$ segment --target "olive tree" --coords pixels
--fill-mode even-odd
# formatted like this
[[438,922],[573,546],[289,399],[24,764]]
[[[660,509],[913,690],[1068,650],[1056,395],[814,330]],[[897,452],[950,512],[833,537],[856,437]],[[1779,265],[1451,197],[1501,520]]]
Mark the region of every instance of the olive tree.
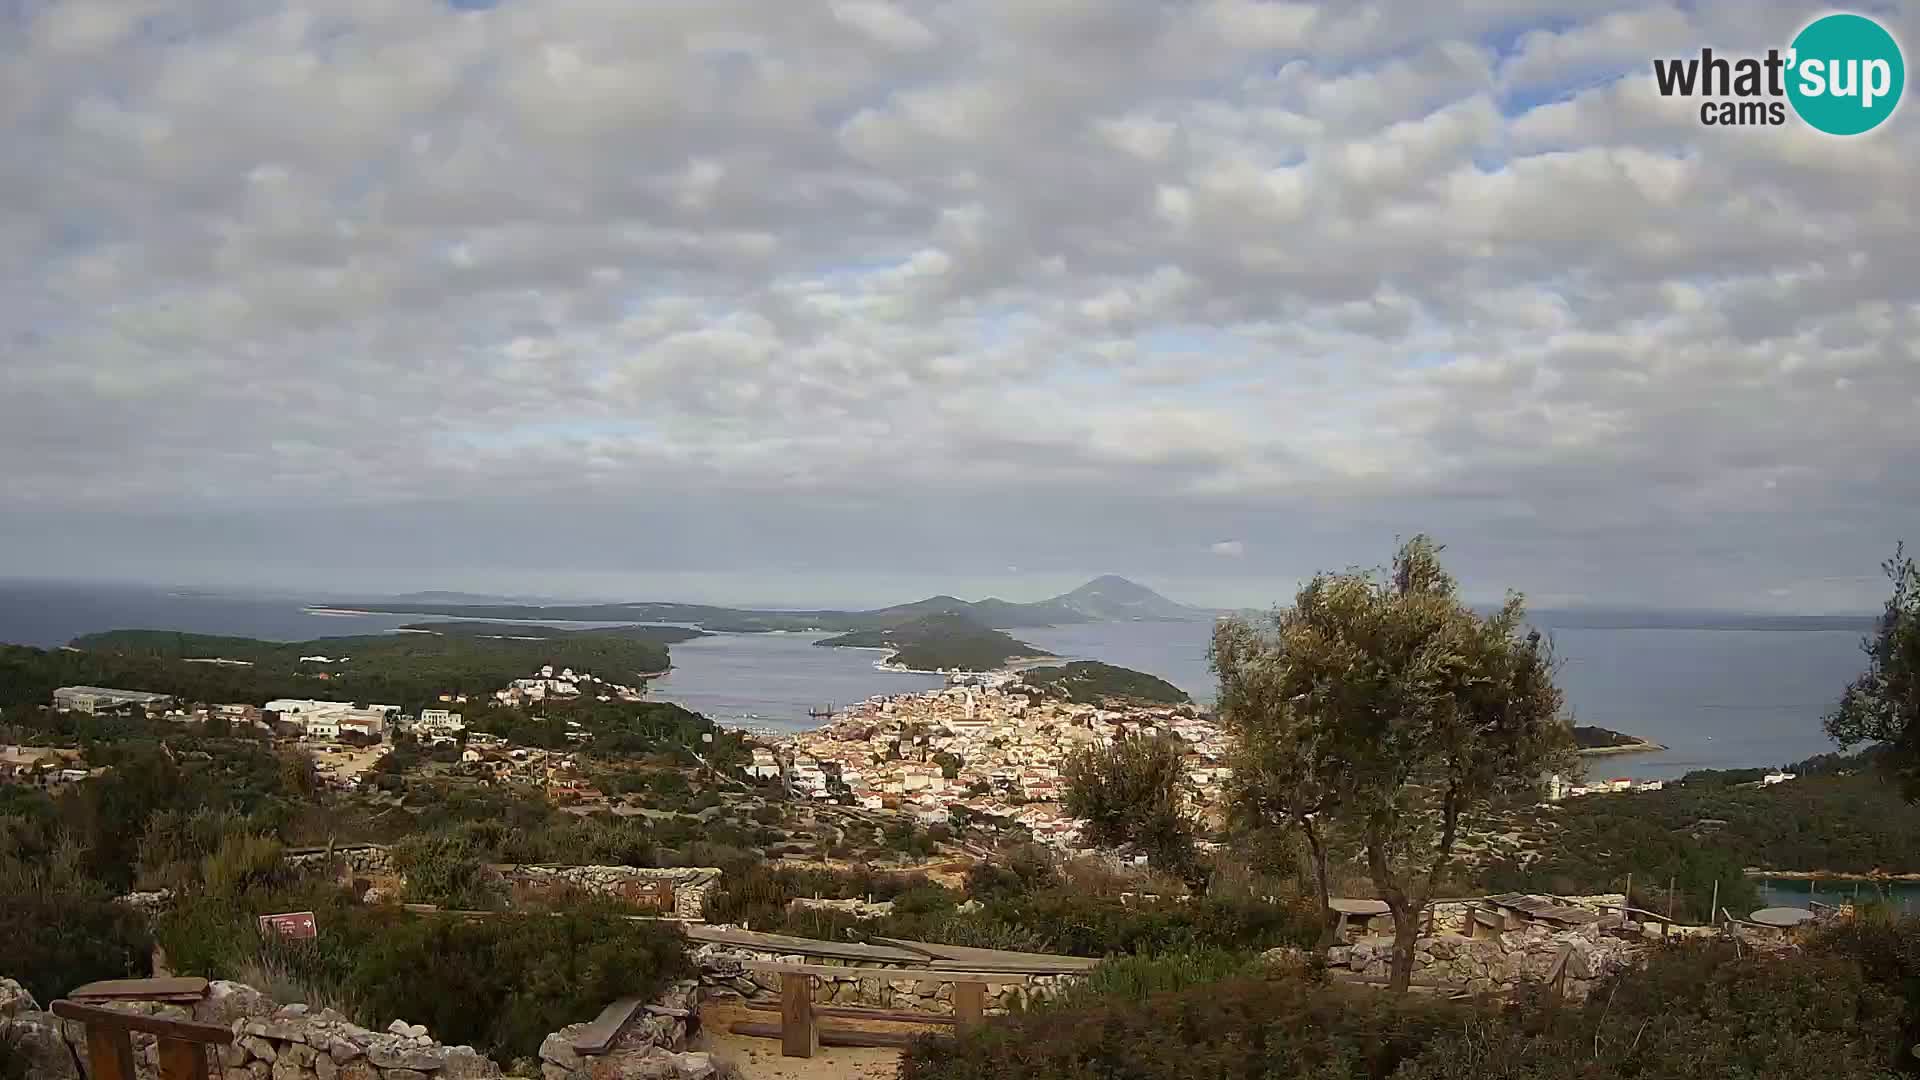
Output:
[[1218,679],[1216,715],[1230,742],[1231,777],[1226,788],[1229,814],[1253,827],[1295,832],[1305,838],[1322,928],[1315,950],[1323,953],[1333,943],[1336,921],[1330,907],[1328,814],[1338,806],[1346,774],[1342,759],[1328,752],[1331,745],[1301,711],[1291,707],[1283,646],[1289,613],[1275,612],[1271,633],[1243,618],[1228,618],[1216,624],[1209,659]]
[[1145,851],[1161,868],[1191,879],[1198,869],[1195,847],[1195,823],[1184,806],[1184,748],[1172,737],[1123,734],[1109,744],[1082,749],[1069,756],[1061,769],[1065,785],[1064,809],[1071,815],[1084,821],[1084,834],[1092,844],[1108,847],[1133,845]]
[[1825,729],[1845,750],[1862,742],[1884,744],[1889,752],[1886,760],[1900,780],[1904,796],[1911,801],[1920,801],[1920,567],[1897,546],[1894,556],[1882,566],[1894,588],[1875,632],[1862,642],[1869,659],[1868,669],[1847,688],[1836,710],[1826,718]]
[[1390,988],[1404,991],[1410,982],[1419,923],[1453,857],[1465,823],[1496,800],[1532,797],[1547,771],[1567,766],[1571,731],[1559,715],[1562,698],[1553,683],[1551,653],[1541,635],[1525,628],[1523,600],[1512,594],[1498,611],[1484,617],[1463,603],[1432,539],[1420,535],[1402,545],[1387,570],[1319,574],[1299,590],[1292,608],[1274,613],[1270,641],[1247,652],[1231,628],[1215,643],[1216,665],[1223,665],[1222,701],[1239,746],[1236,758],[1255,767],[1246,787],[1266,777],[1274,789],[1245,795],[1292,819],[1324,844],[1323,818],[1358,845],[1375,888],[1390,910],[1396,927]]

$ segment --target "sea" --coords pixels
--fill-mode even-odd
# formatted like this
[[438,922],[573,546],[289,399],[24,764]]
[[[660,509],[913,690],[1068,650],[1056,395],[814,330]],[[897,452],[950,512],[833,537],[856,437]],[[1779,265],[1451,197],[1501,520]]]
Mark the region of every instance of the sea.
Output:
[[[1821,719],[1864,663],[1857,632],[1824,630],[1601,629],[1546,626],[1560,664],[1558,679],[1574,721],[1636,735],[1669,747],[1664,751],[1589,758],[1590,773],[1639,779],[1673,778],[1695,769],[1779,766],[1834,750],[1819,728]],[[779,730],[801,730],[818,724],[812,715],[882,694],[915,692],[943,685],[939,676],[882,671],[878,651],[816,648],[817,633],[714,634],[671,646],[673,671],[651,683],[650,693],[723,722]],[[308,609],[320,599],[121,586],[0,581],[0,642],[56,647],[82,634],[122,628],[165,629],[289,641],[393,631],[421,616],[321,614]],[[1212,701],[1214,681],[1206,660],[1210,623],[1091,624],[1013,631],[1018,638],[1069,659],[1095,659],[1159,675],[1205,703]]]

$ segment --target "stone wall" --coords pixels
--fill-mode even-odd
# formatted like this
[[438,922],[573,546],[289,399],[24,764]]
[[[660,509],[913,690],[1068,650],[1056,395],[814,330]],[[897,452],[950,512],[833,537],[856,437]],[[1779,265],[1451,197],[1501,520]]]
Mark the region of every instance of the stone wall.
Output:
[[676,983],[657,1002],[648,1005],[626,1025],[605,1055],[583,1056],[573,1052],[572,1041],[588,1024],[574,1024],[548,1035],[539,1050],[543,1080],[602,1080],[606,1078],[648,1077],[663,1080],[702,1080],[716,1073],[708,1054],[697,1052],[680,1052],[697,1024],[702,988],[696,979]]
[[[1646,947],[1645,942],[1603,935],[1594,927],[1557,932],[1538,924],[1500,934],[1469,938],[1459,934],[1442,933],[1417,939],[1414,978],[1434,980],[1482,993],[1509,992],[1525,982],[1545,982],[1563,950],[1569,950],[1565,991],[1570,999],[1583,1000],[1597,981],[1637,960]],[[1329,965],[1369,977],[1385,978],[1391,967],[1392,937],[1371,936],[1329,950]]]
[[674,868],[640,868],[624,866],[567,866],[526,864],[495,867],[511,885],[539,888],[567,886],[593,894],[618,898],[633,898],[644,885],[662,882],[672,883],[674,898],[673,916],[693,921],[703,921],[706,900],[718,888],[721,871],[715,868],[678,867]]
[[284,856],[284,863],[291,868],[307,871],[325,870],[331,866],[353,876],[389,876],[395,873],[389,849],[384,844],[341,845],[332,849],[297,849],[288,851]]
[[[131,1001],[105,1006],[118,1011],[232,1027],[237,1039],[225,1047],[209,1047],[210,1076],[223,1080],[471,1080],[502,1075],[497,1065],[468,1046],[442,1046],[431,1039],[424,1028],[396,1020],[385,1033],[355,1026],[329,1010],[311,1011],[304,1005],[277,1006],[259,992],[236,983],[214,982],[206,998],[192,1006]],[[14,997],[13,1012],[0,1016],[0,1025],[20,1041],[29,1059],[28,1074],[38,1080],[77,1080],[90,1075],[84,1025],[45,1014],[10,980],[0,980],[0,998]],[[155,1080],[158,1074],[157,1041],[152,1035],[132,1034],[138,1080]]]
[[[633,899],[644,885],[664,882],[672,884],[674,896],[673,917],[701,922],[706,900],[718,887],[721,871],[716,868],[679,867],[671,868],[640,868],[624,866],[505,864],[493,867],[508,884],[536,888],[567,886],[600,896]],[[331,849],[299,849],[287,852],[283,859],[288,867],[309,872],[331,870],[336,874],[359,877],[397,877],[389,849],[381,844],[342,845]]]
[[[211,1080],[476,1080],[503,1075],[495,1063],[469,1047],[439,1045],[422,1026],[395,1019],[384,1032],[356,1026],[331,1010],[313,1010],[302,1004],[280,1006],[256,990],[235,982],[211,982],[206,998],[192,1005],[126,1001],[109,1006],[119,1011],[226,1026],[237,1035],[232,1045],[208,1048]],[[543,1080],[606,1080],[610,1078],[653,1078],[657,1080],[703,1080],[716,1072],[706,1054],[678,1053],[697,1026],[702,989],[698,980],[681,980],[629,1022],[607,1055],[585,1058],[571,1053],[571,1040],[586,1024],[573,1024],[548,1036],[540,1048]],[[0,977],[0,1037],[14,1038],[29,1062],[27,1075],[37,1080],[87,1080],[85,1026],[46,1014],[18,983]],[[156,1040],[152,1036],[134,1033],[137,1080],[158,1080]]]
[[[817,957],[768,952],[708,943],[697,947],[691,954],[699,970],[702,987],[713,997],[739,997],[760,1002],[779,999],[779,975],[747,971],[744,962],[757,961],[826,966],[899,969],[900,978],[847,977],[819,979],[813,992],[816,1004],[854,1005],[944,1015],[953,1013],[952,983],[939,980],[939,973],[899,964],[864,961],[849,965]],[[1074,975],[1033,975],[1027,986],[991,985],[987,988],[987,1012],[1003,1013],[1017,1001],[1045,999],[1061,991]]]

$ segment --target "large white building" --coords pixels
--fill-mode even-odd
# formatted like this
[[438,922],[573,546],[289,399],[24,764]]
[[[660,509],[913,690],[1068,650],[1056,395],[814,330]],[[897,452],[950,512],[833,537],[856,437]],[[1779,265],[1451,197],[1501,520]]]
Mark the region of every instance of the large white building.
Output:
[[56,689],[53,693],[53,702],[56,709],[62,712],[74,711],[90,714],[99,709],[107,709],[130,705],[147,708],[165,705],[172,700],[171,696],[148,692],[88,686],[70,686]]
[[353,710],[356,705],[352,702],[326,701],[307,699],[277,699],[267,702],[264,707],[265,711],[277,714],[282,719],[293,720],[321,715],[346,713]]
[[423,709],[412,727],[416,734],[423,736],[453,736],[465,730],[462,713],[441,709]]

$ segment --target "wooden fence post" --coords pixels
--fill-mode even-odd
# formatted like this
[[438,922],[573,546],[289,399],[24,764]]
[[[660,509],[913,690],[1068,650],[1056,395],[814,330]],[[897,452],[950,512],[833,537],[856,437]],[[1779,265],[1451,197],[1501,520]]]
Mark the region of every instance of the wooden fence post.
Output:
[[818,1050],[818,1034],[813,1015],[811,997],[811,977],[804,974],[782,974],[782,992],[781,1036],[783,1057],[813,1058]]
[[980,982],[959,982],[954,985],[954,1004],[957,1029],[964,1031],[978,1027],[983,1022],[984,1016],[985,984]]

